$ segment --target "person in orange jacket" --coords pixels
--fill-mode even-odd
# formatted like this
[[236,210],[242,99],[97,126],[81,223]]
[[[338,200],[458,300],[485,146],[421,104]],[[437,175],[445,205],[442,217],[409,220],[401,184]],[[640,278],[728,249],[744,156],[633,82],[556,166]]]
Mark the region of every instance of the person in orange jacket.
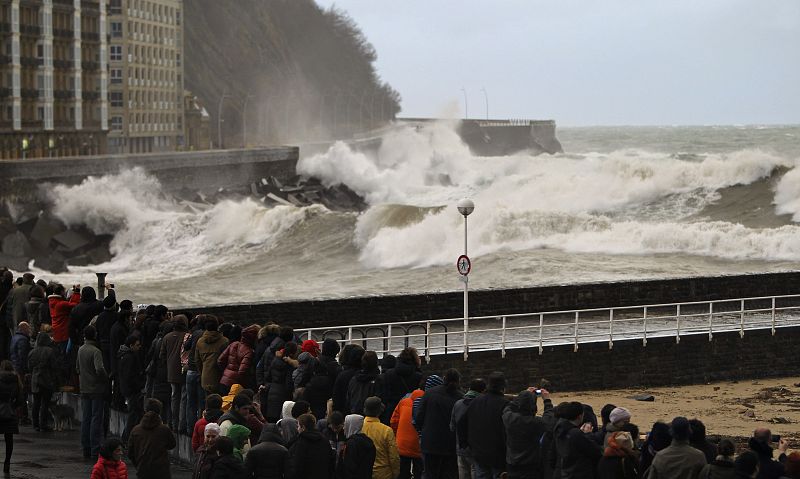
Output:
[[408,479],[412,477],[412,469],[414,478],[422,477],[423,464],[418,432],[413,424],[413,406],[414,400],[423,396],[425,392],[421,389],[416,389],[406,396],[399,402],[392,415],[390,421],[390,425],[395,434],[398,450],[400,457],[400,474],[397,479]]

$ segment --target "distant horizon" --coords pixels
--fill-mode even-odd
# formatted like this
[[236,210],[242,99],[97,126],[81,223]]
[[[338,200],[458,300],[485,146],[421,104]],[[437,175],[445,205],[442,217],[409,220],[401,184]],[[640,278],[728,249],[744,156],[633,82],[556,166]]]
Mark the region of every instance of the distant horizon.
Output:
[[[444,121],[502,121],[506,120],[555,121],[558,128],[618,128],[622,127],[629,128],[675,128],[698,127],[763,127],[771,128],[786,127],[800,127],[800,122],[796,123],[760,123],[698,124],[587,124],[583,125],[575,124],[563,124],[554,118],[526,118],[518,117],[512,118],[490,117],[488,119],[472,117],[468,118],[443,118],[437,118]],[[408,116],[400,114],[396,116],[396,120],[431,118],[435,117],[415,116]]]

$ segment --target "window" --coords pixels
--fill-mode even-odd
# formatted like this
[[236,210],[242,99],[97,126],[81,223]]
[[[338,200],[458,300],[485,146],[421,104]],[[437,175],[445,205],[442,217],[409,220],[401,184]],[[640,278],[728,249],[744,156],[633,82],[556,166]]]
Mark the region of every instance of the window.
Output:
[[37,44],[37,58],[41,58],[40,59],[44,57],[44,45],[40,43],[41,44]]
[[178,54],[176,54],[176,64],[177,66],[181,66],[181,56],[178,52]]
[[117,14],[121,14],[122,12],[122,0],[111,0],[110,3],[110,12],[112,15]]
[[119,38],[123,36],[123,27],[121,22],[111,22],[111,36],[117,38]]
[[109,93],[110,107],[123,107],[124,100],[123,97],[123,92],[119,91],[113,91]]
[[123,118],[120,116],[112,116],[110,120],[110,126],[112,130],[121,131],[123,128]]
[[119,84],[123,82],[122,73],[122,69],[116,68],[114,68],[110,70],[110,82],[113,84]]
[[111,61],[122,61],[122,45],[111,45],[110,50],[110,57]]
[[45,113],[44,111],[44,107],[38,107],[37,110],[37,120],[41,121],[44,120]]

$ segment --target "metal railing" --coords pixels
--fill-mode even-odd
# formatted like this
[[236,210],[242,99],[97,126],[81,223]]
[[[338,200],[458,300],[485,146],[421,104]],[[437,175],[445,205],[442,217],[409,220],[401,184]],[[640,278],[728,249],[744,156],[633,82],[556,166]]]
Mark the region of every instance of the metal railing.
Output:
[[537,347],[540,355],[547,346],[572,345],[576,352],[583,343],[607,342],[610,350],[616,340],[640,339],[645,347],[649,339],[656,337],[674,337],[679,344],[682,336],[705,334],[711,342],[715,333],[735,331],[743,337],[747,330],[770,329],[773,336],[780,327],[800,326],[800,295],[781,295],[680,303],[658,304],[475,317],[393,322],[301,329],[297,331],[301,338],[321,341],[331,337],[343,344],[358,344],[381,355],[397,353],[406,347],[412,346],[417,348],[421,356],[428,358],[433,355],[463,353],[466,360],[470,351],[499,350],[504,358],[508,349]]

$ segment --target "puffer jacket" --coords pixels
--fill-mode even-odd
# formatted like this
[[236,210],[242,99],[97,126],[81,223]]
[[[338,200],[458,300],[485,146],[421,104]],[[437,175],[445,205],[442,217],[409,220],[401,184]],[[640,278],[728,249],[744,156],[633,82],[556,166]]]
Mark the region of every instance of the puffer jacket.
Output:
[[127,467],[124,461],[119,461],[107,459],[101,456],[99,456],[97,461],[92,470],[90,479],[127,479],[128,477]]
[[251,346],[241,341],[236,341],[227,346],[219,357],[217,362],[219,367],[223,370],[220,383],[229,386],[236,384],[241,384],[247,387],[251,387],[253,382],[249,376],[253,355],[253,350]]
[[228,339],[223,336],[221,332],[217,331],[205,331],[198,341],[195,347],[195,358],[197,369],[201,376],[201,386],[205,391],[213,393],[217,391],[220,381],[221,373],[217,363],[219,356],[228,344]]
[[50,311],[53,340],[58,343],[65,342],[69,339],[69,329],[68,331],[70,313],[75,306],[79,303],[81,298],[80,293],[74,292],[68,300],[59,295],[51,295],[47,298]]
[[29,354],[28,361],[28,365],[31,372],[31,389],[33,393],[45,391],[55,392],[58,387],[58,381],[57,372],[60,366],[55,351],[52,346],[52,341],[48,334],[41,333],[37,336],[35,348]]
[[418,433],[412,422],[413,401],[418,398],[424,396],[424,390],[418,389],[413,391],[410,395],[400,400],[391,417],[390,421],[390,425],[396,436],[397,445],[400,456],[414,458],[418,458],[422,457]]

